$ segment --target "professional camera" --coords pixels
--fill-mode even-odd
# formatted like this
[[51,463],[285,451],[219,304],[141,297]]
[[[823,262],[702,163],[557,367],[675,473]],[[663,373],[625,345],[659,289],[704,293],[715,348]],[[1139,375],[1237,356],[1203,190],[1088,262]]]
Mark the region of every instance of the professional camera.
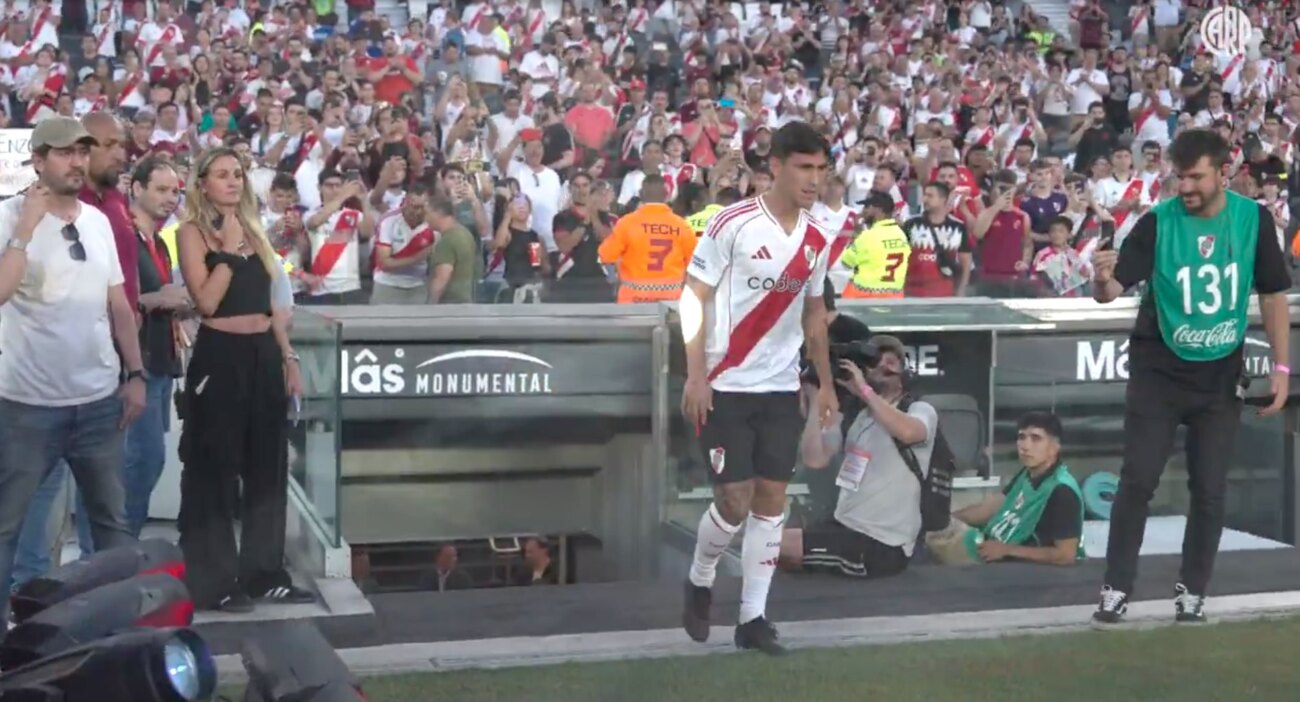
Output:
[[[833,342],[829,344],[829,354],[832,371],[835,379],[847,380],[851,377],[840,365],[842,360],[847,360],[862,369],[872,368],[880,362],[881,352],[878,346],[872,340],[856,340],[843,342]],[[820,387],[820,382],[814,366],[804,358],[801,376],[803,382]]]

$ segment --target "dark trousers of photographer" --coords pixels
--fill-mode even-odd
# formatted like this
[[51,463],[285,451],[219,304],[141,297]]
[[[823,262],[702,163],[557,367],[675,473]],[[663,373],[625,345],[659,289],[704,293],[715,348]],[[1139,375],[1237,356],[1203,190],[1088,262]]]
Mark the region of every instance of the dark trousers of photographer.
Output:
[[[197,337],[186,380],[183,430],[180,451],[184,465],[181,478],[180,543],[187,565],[187,584],[197,606],[211,608],[239,589],[254,595],[272,588],[292,585],[283,563],[285,539],[288,476],[286,432],[288,403],[281,353],[271,331],[258,334],[233,334],[202,326]],[[236,544],[234,527],[237,511],[241,520],[240,546]]]
[[1183,543],[1180,581],[1193,593],[1204,594],[1209,583],[1224,524],[1226,483],[1233,456],[1242,407],[1233,387],[1225,387],[1213,392],[1193,389],[1155,370],[1134,368],[1127,387],[1124,423],[1124,455],[1118,492],[1112,509],[1107,555],[1106,584],[1121,592],[1132,593],[1150,504],[1172,450],[1176,431],[1180,424],[1186,424],[1186,467],[1191,500]]

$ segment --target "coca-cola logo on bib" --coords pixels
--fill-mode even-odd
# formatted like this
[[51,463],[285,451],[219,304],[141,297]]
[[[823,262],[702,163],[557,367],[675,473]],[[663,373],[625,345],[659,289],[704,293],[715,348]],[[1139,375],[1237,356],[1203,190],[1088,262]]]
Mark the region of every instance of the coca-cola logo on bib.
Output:
[[1236,320],[1227,320],[1207,329],[1194,329],[1188,324],[1182,324],[1173,332],[1173,342],[1181,347],[1211,349],[1230,344],[1235,344],[1239,338],[1238,324]]

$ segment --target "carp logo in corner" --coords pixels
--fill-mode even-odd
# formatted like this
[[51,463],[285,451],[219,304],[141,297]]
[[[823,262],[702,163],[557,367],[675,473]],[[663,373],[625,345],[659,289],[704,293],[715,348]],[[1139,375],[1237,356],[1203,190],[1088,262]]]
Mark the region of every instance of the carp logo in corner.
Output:
[[721,474],[725,467],[725,449],[722,447],[717,447],[709,450],[710,465],[715,474]]
[[1248,42],[1255,30],[1246,11],[1233,5],[1224,4],[1207,12],[1199,26],[1199,32],[1203,45],[1207,50],[1216,54],[1235,57],[1246,52]]

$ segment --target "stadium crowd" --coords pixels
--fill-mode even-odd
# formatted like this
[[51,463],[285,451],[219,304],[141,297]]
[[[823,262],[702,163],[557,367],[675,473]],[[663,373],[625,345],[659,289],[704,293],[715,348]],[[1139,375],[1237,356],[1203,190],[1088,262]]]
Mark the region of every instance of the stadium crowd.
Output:
[[[1299,8],[1286,2],[1248,3],[1254,33],[1242,54],[1206,52],[1197,29],[1206,2],[1072,0],[1069,30],[1061,34],[1027,4],[974,0],[916,3],[863,0],[776,4],[691,1],[599,3],[506,0],[433,6],[400,27],[366,0],[349,0],[341,15],[330,2],[104,2],[73,13],[74,2],[35,1],[25,10],[6,0],[0,46],[0,107],[10,128],[33,124],[50,115],[117,114],[126,128],[121,174],[149,153],[174,162],[183,184],[199,152],[224,143],[245,158],[264,216],[302,304],[633,300],[670,298],[682,270],[668,247],[599,246],[641,202],[646,178],[664,180],[662,199],[699,230],[722,205],[763,191],[771,181],[765,160],[772,130],[793,120],[808,120],[833,144],[834,172],[814,213],[839,233],[831,277],[837,291],[851,297],[1080,295],[1089,276],[1089,257],[1103,231],[1120,245],[1140,213],[1171,192],[1163,151],[1179,129],[1217,128],[1235,144],[1232,188],[1269,205],[1281,237],[1291,233],[1290,206],[1300,194],[1292,151],[1300,115]],[[642,293],[617,297],[620,276]]]

